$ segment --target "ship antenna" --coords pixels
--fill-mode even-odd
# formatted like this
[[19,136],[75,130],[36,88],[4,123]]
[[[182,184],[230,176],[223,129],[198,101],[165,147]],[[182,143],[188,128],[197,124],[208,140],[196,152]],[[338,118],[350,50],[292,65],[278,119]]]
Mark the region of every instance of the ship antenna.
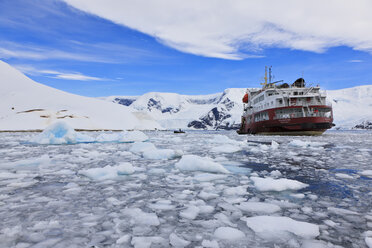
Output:
[[272,66],[270,66],[269,69],[269,84],[271,84],[272,78],[272,69],[271,71]]
[[262,84],[260,85],[263,85],[263,88],[266,88],[268,79],[267,74],[267,66],[265,66],[265,75],[264,80],[266,81]]

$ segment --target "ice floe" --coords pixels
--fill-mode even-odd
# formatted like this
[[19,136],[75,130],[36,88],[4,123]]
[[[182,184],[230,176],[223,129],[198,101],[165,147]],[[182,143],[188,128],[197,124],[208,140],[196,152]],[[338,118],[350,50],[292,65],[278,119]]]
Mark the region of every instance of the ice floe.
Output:
[[214,235],[216,238],[225,240],[234,241],[245,238],[245,234],[241,231],[235,228],[229,227],[220,227],[215,230]]
[[287,233],[291,233],[301,237],[305,239],[312,239],[320,235],[319,226],[314,224],[295,220],[291,218],[287,217],[277,216],[255,216],[253,217],[243,217],[242,220],[246,222],[247,226],[253,230],[256,234],[263,238],[271,240],[276,240],[274,239],[286,241],[291,237]]
[[110,133],[103,133],[98,136],[97,135],[96,141],[99,142],[121,142],[128,143],[137,142],[141,142],[149,140],[149,137],[145,134],[143,132],[134,130],[135,131],[126,131]]
[[202,157],[195,155],[184,155],[180,160],[180,161],[175,164],[175,167],[183,171],[202,171],[207,172],[224,173],[228,173],[230,172],[221,165],[221,164],[214,162],[211,158],[207,157]]
[[110,166],[108,165],[104,167],[100,168],[93,168],[82,170],[79,171],[79,174],[86,176],[93,180],[99,180],[116,179],[121,176],[124,175],[129,175],[134,173],[135,171],[133,166],[129,163],[124,162],[119,165],[114,166]]
[[37,135],[33,137],[29,140],[30,143],[39,144],[74,144],[82,142],[93,142],[94,138],[77,132],[70,126],[66,122],[59,121],[47,127],[44,131]]
[[279,211],[282,209],[278,206],[273,204],[261,202],[242,202],[238,205],[236,205],[236,207],[245,212],[258,213],[267,214],[271,214]]
[[177,158],[182,156],[183,152],[179,150],[165,149],[157,149],[154,144],[147,142],[135,142],[130,149],[131,152],[141,155],[143,158],[148,159],[155,159],[164,160]]
[[302,189],[308,186],[308,184],[303,183],[296,180],[286,179],[287,178],[276,179],[268,177],[264,178],[256,177],[251,177],[251,179],[254,183],[254,185],[258,191],[278,191],[293,190],[297,190]]

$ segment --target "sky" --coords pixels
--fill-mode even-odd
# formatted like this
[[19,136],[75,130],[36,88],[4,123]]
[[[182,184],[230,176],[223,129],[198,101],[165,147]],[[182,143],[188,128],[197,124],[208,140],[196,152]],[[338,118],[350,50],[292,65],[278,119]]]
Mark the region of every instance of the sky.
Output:
[[256,1],[234,0],[230,1],[214,0],[190,0],[186,1],[172,0],[34,0],[0,0],[0,59],[15,67],[37,82],[59,89],[84,96],[139,95],[149,92],[171,92],[183,94],[210,94],[222,91],[227,88],[259,87],[263,80],[265,66],[272,66],[275,81],[280,80],[290,83],[303,76],[308,83],[330,90],[372,84],[372,16],[369,12],[372,8],[372,2],[367,0],[348,1],[344,0],[314,1],[296,0],[264,0]]

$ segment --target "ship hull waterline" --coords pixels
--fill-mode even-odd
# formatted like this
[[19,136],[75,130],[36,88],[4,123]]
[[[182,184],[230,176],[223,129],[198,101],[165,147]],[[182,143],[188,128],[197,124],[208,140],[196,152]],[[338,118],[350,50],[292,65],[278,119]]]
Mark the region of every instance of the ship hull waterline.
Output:
[[273,135],[322,135],[325,131],[333,126],[332,122],[332,118],[322,117],[302,117],[298,118],[271,120],[256,122],[248,124],[244,122],[241,127],[237,132],[240,134],[250,134]]

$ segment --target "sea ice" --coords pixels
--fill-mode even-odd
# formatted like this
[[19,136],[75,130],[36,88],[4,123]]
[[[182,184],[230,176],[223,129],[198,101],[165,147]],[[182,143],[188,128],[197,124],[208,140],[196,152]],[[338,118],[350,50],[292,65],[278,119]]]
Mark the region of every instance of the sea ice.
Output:
[[224,144],[226,145],[220,145],[222,146],[215,147],[211,149],[211,152],[218,153],[232,153],[240,151],[242,148],[239,146],[228,144]]
[[100,180],[115,179],[122,175],[126,175],[133,174],[135,171],[133,167],[130,163],[124,162],[119,165],[115,166],[110,166],[108,165],[102,168],[94,168],[82,170],[79,171],[79,174],[85,175],[93,180]]
[[154,213],[148,213],[144,212],[139,208],[126,208],[121,211],[125,216],[126,216],[130,218],[130,224],[136,226],[159,226],[160,222],[157,215]]
[[319,226],[311,223],[303,222],[294,220],[288,217],[276,216],[256,216],[252,217],[246,217],[240,218],[244,221],[246,221],[247,226],[253,230],[256,234],[265,239],[273,240],[277,239],[279,240],[288,239],[286,233],[289,232],[306,239],[313,239],[319,235]]
[[328,143],[318,142],[305,141],[297,140],[292,140],[289,144],[289,146],[300,147],[304,148],[309,147],[320,147],[325,145]]
[[251,177],[251,179],[254,183],[254,186],[260,191],[277,191],[294,190],[298,190],[306,187],[309,185],[298,181],[289,179],[282,178],[280,179],[274,179],[269,177],[265,178],[255,177]]
[[261,202],[243,202],[238,205],[236,205],[236,207],[245,212],[261,213],[265,214],[269,214],[277,212],[281,210],[282,209],[278,206],[273,204]]
[[218,135],[214,135],[209,141],[210,143],[217,144],[225,144],[223,145],[230,144],[236,144],[238,141],[233,140],[224,135],[216,134]]
[[203,171],[207,172],[224,173],[228,173],[230,172],[221,165],[221,164],[214,162],[211,158],[207,157],[202,157],[194,155],[184,155],[180,160],[180,161],[175,164],[175,167],[181,170],[186,171]]
[[365,240],[365,242],[369,248],[372,248],[372,237],[366,237]]
[[196,218],[198,215],[200,211],[201,210],[197,207],[192,205],[191,204],[188,208],[180,212],[180,216],[183,218],[192,220]]
[[82,142],[94,142],[94,138],[77,132],[70,126],[66,122],[58,121],[45,128],[43,132],[31,138],[29,142],[36,144],[74,144]]
[[220,227],[215,230],[214,235],[216,238],[225,240],[234,241],[245,238],[245,234],[241,231],[235,228],[229,227]]
[[172,159],[183,156],[182,155],[182,151],[169,149],[157,149],[154,144],[147,142],[135,142],[130,149],[131,152],[142,155],[143,158],[148,159],[157,159],[161,160]]
[[372,178],[372,170],[364,170],[359,173],[359,174],[363,176]]
[[97,142],[122,142],[126,143],[141,142],[146,141],[150,138],[147,135],[140,131],[127,131],[112,133],[103,133],[99,135],[96,139]]
[[171,233],[173,234],[170,234],[169,239],[170,244],[174,247],[178,248],[182,248],[188,246],[190,243],[190,241],[185,240],[181,238],[177,235],[175,233]]
[[194,179],[200,182],[205,182],[217,180],[226,178],[228,176],[226,175],[215,174],[209,173],[201,173],[194,176]]

